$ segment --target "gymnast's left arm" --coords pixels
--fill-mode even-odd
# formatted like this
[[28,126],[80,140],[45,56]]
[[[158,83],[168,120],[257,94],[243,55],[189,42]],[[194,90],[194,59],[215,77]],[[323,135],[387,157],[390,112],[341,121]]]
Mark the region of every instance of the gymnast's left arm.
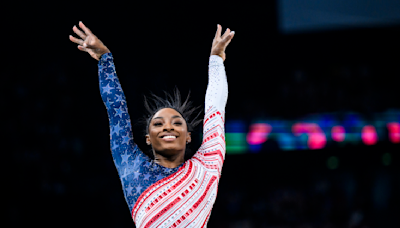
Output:
[[[228,45],[231,41],[235,33],[228,28],[226,29],[225,33],[221,36],[222,27],[218,23],[216,33],[213,41],[210,55],[209,66],[209,72],[208,83],[205,101],[205,113],[207,113],[209,108],[213,107],[220,112],[224,112],[227,99],[228,91],[226,77],[225,68],[223,63],[226,58],[225,50]],[[222,116],[224,120],[223,113],[221,113]],[[205,115],[205,121],[207,118]]]
[[[199,151],[202,151],[202,154],[207,155],[204,159],[212,159],[219,161],[217,167],[222,168],[222,164],[225,156],[225,137],[224,132],[225,110],[225,106],[227,101],[228,89],[224,64],[223,63],[226,57],[225,53],[225,49],[232,39],[234,35],[233,31],[231,32],[229,28],[225,31],[224,35],[221,36],[221,26],[218,25],[216,34],[214,38],[209,61],[209,69],[208,84],[205,99],[205,113],[203,127],[203,140],[202,145]],[[216,156],[217,159],[211,158]]]

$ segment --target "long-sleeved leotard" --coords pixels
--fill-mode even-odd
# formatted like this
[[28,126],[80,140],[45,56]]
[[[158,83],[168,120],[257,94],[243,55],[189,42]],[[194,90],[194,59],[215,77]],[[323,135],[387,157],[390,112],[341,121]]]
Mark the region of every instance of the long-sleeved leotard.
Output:
[[203,227],[207,224],[216,197],[218,184],[225,155],[224,118],[224,113],[228,92],[225,71],[222,59],[218,56],[211,56],[209,64],[209,78],[205,101],[205,113],[203,125],[203,143],[194,156],[176,168],[168,168],[158,165],[141,151],[133,141],[131,123],[127,108],[126,100],[116,73],[112,53],[103,54],[98,64],[99,72],[99,80],[101,96],[107,109],[110,127],[110,145],[113,159],[121,181],[125,198],[135,223],[136,227]]

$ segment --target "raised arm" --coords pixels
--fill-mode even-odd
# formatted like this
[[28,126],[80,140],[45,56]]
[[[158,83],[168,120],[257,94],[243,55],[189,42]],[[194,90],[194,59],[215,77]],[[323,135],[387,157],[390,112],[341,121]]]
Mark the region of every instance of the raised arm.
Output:
[[207,112],[209,112],[209,109],[214,109],[221,112],[220,114],[223,121],[225,107],[227,100],[227,83],[225,70],[223,62],[225,61],[226,57],[225,50],[228,45],[231,41],[234,35],[234,31],[230,31],[228,27],[225,32],[221,37],[221,33],[222,27],[219,25],[217,25],[217,30],[215,36],[213,40],[211,52],[209,62],[209,72],[208,83],[205,101],[205,113],[206,115],[204,119],[206,122],[207,118]]
[[225,49],[232,39],[235,33],[229,29],[226,30],[223,36],[221,36],[221,32],[222,28],[219,24],[213,42],[210,59],[209,60],[209,71],[208,84],[205,99],[205,112],[203,128],[203,143],[200,149],[204,154],[208,154],[203,158],[211,160],[208,162],[218,160],[217,167],[222,167],[222,160],[225,155],[225,137],[224,132],[225,110],[225,106],[227,101],[228,89],[225,70],[223,62],[226,58]]
[[116,73],[112,55],[106,46],[80,21],[79,25],[83,32],[75,26],[73,28],[74,31],[81,39],[70,36],[71,41],[78,44],[78,49],[82,51],[87,52],[95,59],[98,60],[98,72],[100,92],[103,102],[106,107],[109,119],[110,133],[110,146],[112,153],[113,159],[121,178],[128,172],[132,172],[132,165],[127,164],[133,161],[139,150],[138,147],[134,144],[133,139],[130,116],[129,115],[125,96],[121,87],[121,85]]
[[136,149],[135,151],[136,146],[133,141],[131,122],[125,97],[119,80],[116,74],[112,53],[106,53],[101,56],[98,66],[99,85],[102,99],[106,107],[109,119],[110,135],[110,146],[115,164],[119,170],[128,163],[129,159],[133,159],[135,155]]

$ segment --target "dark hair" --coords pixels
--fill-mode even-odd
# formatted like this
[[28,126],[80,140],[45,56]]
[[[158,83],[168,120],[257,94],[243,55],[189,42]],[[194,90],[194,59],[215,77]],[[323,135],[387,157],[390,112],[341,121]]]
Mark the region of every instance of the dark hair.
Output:
[[[198,118],[201,113],[202,112],[197,110],[202,106],[192,107],[192,103],[189,99],[190,95],[190,91],[185,101],[182,104],[181,96],[179,90],[175,88],[172,96],[164,90],[165,98],[160,97],[152,93],[150,98],[146,98],[144,95],[144,106],[147,112],[147,115],[145,115],[144,119],[146,123],[145,134],[149,134],[149,126],[152,119],[155,114],[160,110],[166,108],[171,108],[177,111],[183,117],[186,122],[188,132],[193,132],[194,128],[203,120]],[[185,152],[185,161],[191,158],[194,155],[187,144]],[[154,159],[153,151],[151,148],[148,156],[153,159]],[[191,119],[191,116],[197,111],[198,111],[195,117]]]

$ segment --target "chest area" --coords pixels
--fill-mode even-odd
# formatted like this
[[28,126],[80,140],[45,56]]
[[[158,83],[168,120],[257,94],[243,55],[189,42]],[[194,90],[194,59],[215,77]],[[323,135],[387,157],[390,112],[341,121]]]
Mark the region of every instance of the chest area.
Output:
[[132,215],[136,222],[142,222],[149,223],[151,219],[158,218],[167,218],[164,222],[173,224],[179,220],[189,221],[191,217],[192,217],[200,211],[204,210],[206,206],[211,208],[216,196],[218,181],[218,173],[210,171],[199,164],[195,162],[189,162],[186,167],[175,175],[172,175],[161,180],[147,190],[143,194],[139,199],[132,212]]
[[124,194],[130,210],[131,211],[138,198],[151,186],[157,182],[174,173],[179,169],[173,170],[174,169],[167,170],[163,170],[158,166],[153,164],[153,163],[143,159],[136,159],[133,165],[129,165],[122,167],[121,166],[120,177],[123,188]]

